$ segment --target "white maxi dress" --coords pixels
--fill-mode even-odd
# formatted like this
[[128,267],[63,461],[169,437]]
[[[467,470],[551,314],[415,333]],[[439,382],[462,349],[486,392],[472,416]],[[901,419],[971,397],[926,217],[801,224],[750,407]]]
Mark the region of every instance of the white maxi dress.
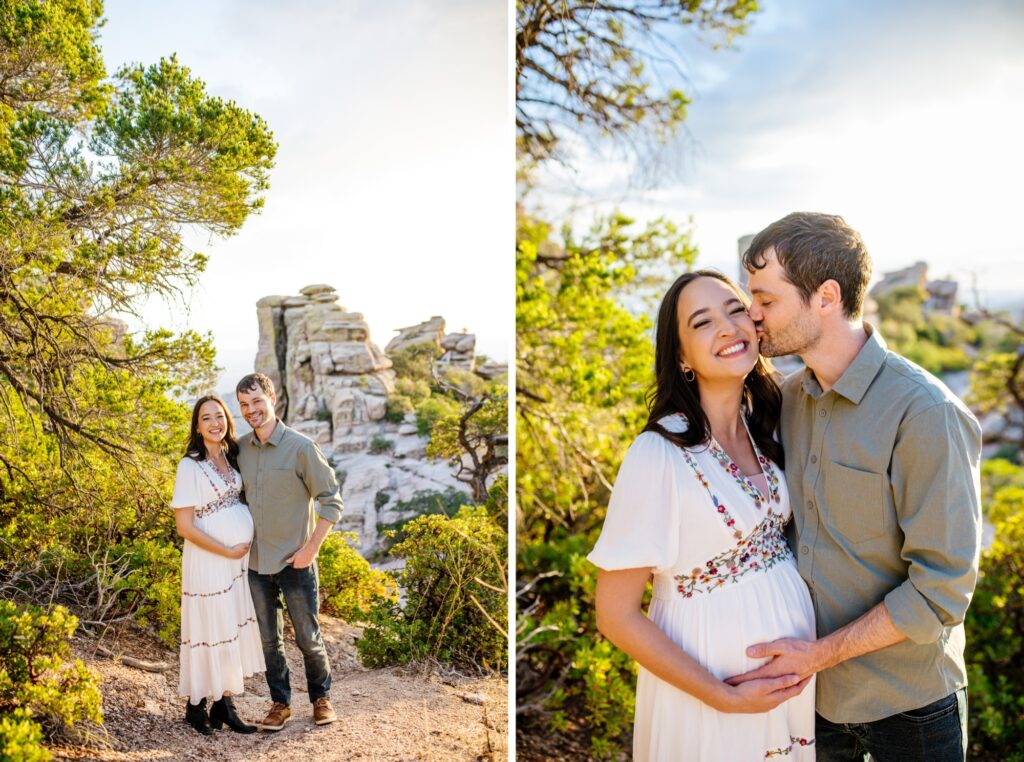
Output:
[[[753,445],[762,468],[767,495],[746,478],[716,441],[703,448],[682,449],[655,432],[644,432],[633,442],[618,473],[603,529],[589,560],[604,570],[653,567],[653,595],[647,616],[690,656],[720,679],[744,673],[766,662],[745,656],[747,646],[784,637],[815,639],[815,620],[810,596],[785,539],[784,528],[792,513],[784,479]],[[798,696],[763,714],[724,714],[639,667],[636,700],[633,757],[638,762],[750,762],[765,760],[814,760],[814,679]],[[659,421],[668,431],[685,431],[687,423],[683,416],[670,416]]]
[[[205,696],[217,701],[226,691],[236,695],[244,690],[244,678],[266,669],[248,581],[248,555],[240,559],[232,559],[206,551],[186,540],[182,556],[181,627],[179,693],[197,705]],[[176,508],[195,506],[194,526],[228,547],[252,541],[254,528],[248,507],[239,501],[242,484],[241,475],[232,468],[230,478],[221,475],[209,462],[185,457],[179,463],[171,507]]]

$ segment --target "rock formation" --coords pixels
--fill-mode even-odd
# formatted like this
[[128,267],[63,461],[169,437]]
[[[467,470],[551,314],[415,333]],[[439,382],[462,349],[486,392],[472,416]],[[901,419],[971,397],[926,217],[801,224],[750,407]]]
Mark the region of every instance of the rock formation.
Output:
[[[362,552],[370,556],[378,544],[379,526],[405,518],[395,507],[425,490],[441,492],[453,488],[468,492],[467,486],[457,481],[447,463],[426,459],[427,437],[420,435],[413,413],[399,419],[388,415],[388,397],[394,392],[396,376],[390,356],[421,346],[438,358],[438,367],[456,367],[473,372],[475,368],[475,335],[466,333],[444,334],[445,320],[438,316],[417,325],[401,328],[383,352],[370,339],[368,326],[360,312],[350,312],[337,303],[338,295],[332,286],[317,284],[303,288],[299,296],[269,296],[257,301],[259,340],[255,369],[270,377],[278,390],[278,413],[287,424],[315,440],[338,471],[346,510],[339,528],[359,532]],[[507,372],[505,365],[489,362],[480,368],[480,375],[490,379]]]

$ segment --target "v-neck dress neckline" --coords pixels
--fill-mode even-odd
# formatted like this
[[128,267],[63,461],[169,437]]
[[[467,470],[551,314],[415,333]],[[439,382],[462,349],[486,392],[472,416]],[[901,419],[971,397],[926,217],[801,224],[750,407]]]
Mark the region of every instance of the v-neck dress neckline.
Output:
[[741,420],[759,465],[760,475],[764,477],[767,489],[767,495],[744,474],[718,440],[709,431],[709,452],[724,470],[731,475],[747,495],[753,498],[756,508],[760,509],[763,504],[780,503],[779,480],[769,460],[763,456],[750,432],[745,418],[741,416]]

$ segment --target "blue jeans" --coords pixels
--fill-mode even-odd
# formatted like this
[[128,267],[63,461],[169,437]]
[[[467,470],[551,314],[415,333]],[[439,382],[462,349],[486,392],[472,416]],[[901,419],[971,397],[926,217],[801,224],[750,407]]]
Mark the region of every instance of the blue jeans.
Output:
[[864,760],[867,753],[875,762],[963,762],[966,756],[967,738],[966,726],[967,712],[966,689],[962,688],[946,697],[926,706],[867,723],[833,723],[817,714],[816,721],[816,748],[818,762],[847,762]]
[[309,567],[298,570],[287,564],[279,573],[264,575],[249,569],[248,576],[266,664],[266,675],[272,700],[290,706],[291,691],[289,671],[285,657],[283,634],[283,611],[286,606],[295,632],[296,643],[303,655],[310,702],[329,695],[331,683],[331,669],[320,631],[318,619],[318,580],[316,561]]

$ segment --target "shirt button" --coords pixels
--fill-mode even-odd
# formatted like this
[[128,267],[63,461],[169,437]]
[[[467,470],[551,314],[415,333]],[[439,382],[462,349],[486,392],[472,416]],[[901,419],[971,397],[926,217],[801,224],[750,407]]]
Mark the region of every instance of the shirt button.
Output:
[[817,462],[817,458],[815,454],[810,457],[810,461],[813,465],[814,464]]
[[814,504],[812,500],[808,500],[807,503],[807,508],[813,510],[814,506]]
[[822,409],[820,410],[819,411],[819,416],[823,418],[827,416],[827,411],[823,409]]
[[801,545],[801,552],[803,555],[807,555],[809,553],[809,549],[807,545],[803,545],[802,547]]

